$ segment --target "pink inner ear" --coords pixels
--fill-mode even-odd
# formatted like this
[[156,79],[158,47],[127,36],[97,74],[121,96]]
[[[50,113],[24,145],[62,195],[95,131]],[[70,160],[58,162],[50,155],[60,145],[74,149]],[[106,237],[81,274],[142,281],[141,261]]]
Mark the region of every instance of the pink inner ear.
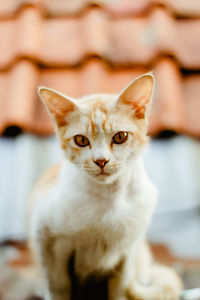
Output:
[[62,99],[57,99],[57,97],[56,96],[49,104],[49,108],[50,112],[54,115],[57,122],[59,126],[62,126],[67,125],[67,121],[66,119],[67,113],[72,112],[74,109],[74,105],[70,102],[68,100]]
[[133,107],[135,111],[134,116],[138,119],[144,119],[145,117],[146,107],[145,105],[141,106],[133,105]]
[[73,103],[69,100],[54,92],[49,90],[42,90],[40,93],[48,108],[50,112],[54,117],[58,125],[58,126],[62,126],[67,125],[67,121],[66,119],[67,113],[68,113],[73,111],[75,107]]
[[153,77],[149,75],[140,78],[135,81],[131,84],[124,90],[120,96],[120,102],[127,105],[132,106],[130,107],[134,109],[134,116],[139,119],[141,119],[145,117],[146,110],[149,103],[151,99],[153,87]]

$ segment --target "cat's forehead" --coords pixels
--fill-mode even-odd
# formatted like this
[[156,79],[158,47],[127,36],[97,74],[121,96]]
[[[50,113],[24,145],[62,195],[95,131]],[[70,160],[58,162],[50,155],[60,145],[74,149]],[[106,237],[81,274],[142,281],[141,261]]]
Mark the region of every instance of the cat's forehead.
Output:
[[108,120],[108,117],[111,111],[110,112],[110,108],[111,104],[115,98],[111,95],[101,94],[93,94],[95,95],[86,96],[81,99],[80,103],[82,107],[82,111],[87,118],[91,126],[92,131],[94,131],[95,127],[99,127],[98,128],[100,132],[105,125],[105,124]]
[[109,107],[114,100],[116,100],[118,95],[114,94],[91,94],[93,95],[88,95],[84,96],[78,100],[79,106],[89,110],[93,110],[102,107]]
[[109,134],[121,129],[122,130],[127,128],[124,127],[128,126],[128,120],[122,117],[121,111],[116,110],[116,105],[117,95],[107,94],[97,94],[95,95],[86,96],[80,100],[79,105],[83,114],[82,117],[85,129],[93,136],[97,136],[99,132],[100,133]]
[[85,127],[87,127],[87,131],[94,136],[98,134],[96,133],[110,131],[111,129],[111,125],[109,116],[111,115],[111,111],[112,103],[116,98],[117,97],[113,95],[101,94],[93,94],[95,95],[84,96],[81,100],[80,98],[79,106],[81,110],[83,119],[84,119]]

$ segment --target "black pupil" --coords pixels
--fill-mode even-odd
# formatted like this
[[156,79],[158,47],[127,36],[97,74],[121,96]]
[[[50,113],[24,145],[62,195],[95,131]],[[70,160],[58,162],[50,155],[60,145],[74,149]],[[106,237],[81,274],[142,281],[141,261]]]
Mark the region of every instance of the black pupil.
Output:
[[119,138],[121,141],[122,137],[122,134],[120,132],[119,134]]
[[85,140],[84,136],[82,136],[82,142],[84,145]]

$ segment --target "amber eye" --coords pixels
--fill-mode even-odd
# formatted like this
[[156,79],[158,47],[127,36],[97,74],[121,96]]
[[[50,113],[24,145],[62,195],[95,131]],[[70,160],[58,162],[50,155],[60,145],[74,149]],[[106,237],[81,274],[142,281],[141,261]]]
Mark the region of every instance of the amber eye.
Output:
[[87,137],[86,137],[82,135],[76,135],[75,137],[74,135],[74,140],[77,145],[81,147],[85,147],[89,145],[90,143]]
[[121,132],[116,133],[113,137],[112,139],[113,143],[117,144],[121,144],[125,142],[127,140],[128,136],[128,132],[124,131],[119,131]]

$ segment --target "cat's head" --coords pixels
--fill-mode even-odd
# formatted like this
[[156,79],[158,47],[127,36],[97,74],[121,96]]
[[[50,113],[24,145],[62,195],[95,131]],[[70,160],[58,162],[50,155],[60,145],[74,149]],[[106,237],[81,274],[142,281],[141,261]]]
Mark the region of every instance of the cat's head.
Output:
[[43,87],[39,88],[39,94],[49,111],[55,126],[56,132],[67,158],[76,165],[81,170],[98,181],[101,182],[109,183],[116,179],[119,174],[123,172],[140,151],[147,142],[148,138],[146,134],[148,113],[154,85],[154,80],[152,74],[147,74],[138,78],[127,86],[119,95],[99,94],[89,95],[77,100],[67,97],[56,91],[48,88]]

